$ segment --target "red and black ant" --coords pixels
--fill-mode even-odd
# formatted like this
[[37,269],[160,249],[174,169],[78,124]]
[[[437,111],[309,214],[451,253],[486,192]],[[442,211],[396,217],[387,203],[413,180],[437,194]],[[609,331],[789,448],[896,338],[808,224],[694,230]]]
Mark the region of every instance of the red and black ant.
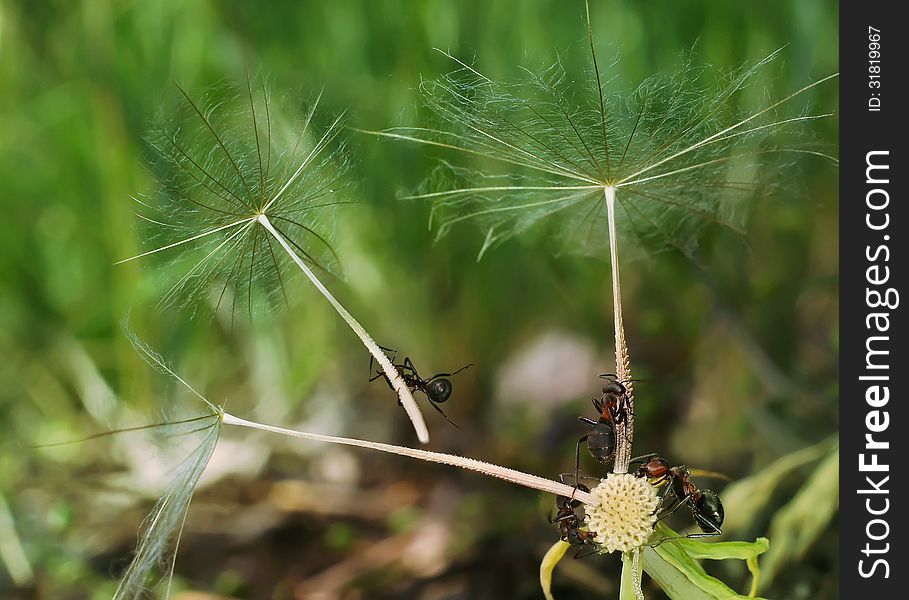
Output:
[[[556,495],[556,502],[557,514],[549,519],[550,523],[558,523],[560,539],[578,548],[574,558],[582,558],[591,555],[595,550],[581,556],[585,546],[593,546],[596,532],[587,531],[580,528],[583,524],[584,516],[578,514],[578,509],[582,506],[582,502],[571,497],[560,495]],[[573,488],[586,492],[591,491],[587,486],[577,483]],[[564,473],[559,479],[564,483]]]
[[576,447],[576,478],[579,470],[581,444],[586,441],[589,452],[594,459],[604,464],[609,464],[615,457],[617,440],[615,426],[627,420],[631,407],[625,386],[611,374],[604,374],[599,377],[608,381],[603,387],[601,397],[592,399],[593,406],[601,414],[597,421],[584,417],[577,417],[580,421],[591,427],[589,433],[579,438]]
[[[421,378],[409,357],[405,357],[404,362],[400,364],[394,364],[398,351],[380,346],[383,351],[391,354],[389,358],[408,388],[412,391],[420,391],[424,393],[432,406],[453,426],[458,427],[444,412],[438,405],[447,401],[451,395],[453,387],[448,377],[455,375],[473,365],[473,362],[451,373],[438,373],[427,379]],[[390,388],[394,389],[388,376],[377,366],[375,358],[371,356],[370,361],[370,382],[383,377]]]
[[656,486],[668,485],[661,498],[658,520],[663,519],[674,513],[683,506],[687,506],[702,533],[689,534],[685,537],[692,538],[711,537],[721,535],[724,518],[724,508],[717,493],[708,489],[700,490],[690,480],[691,470],[685,465],[671,467],[667,461],[654,453],[633,459],[632,464],[642,462],[635,472],[638,477],[646,477],[650,483]]

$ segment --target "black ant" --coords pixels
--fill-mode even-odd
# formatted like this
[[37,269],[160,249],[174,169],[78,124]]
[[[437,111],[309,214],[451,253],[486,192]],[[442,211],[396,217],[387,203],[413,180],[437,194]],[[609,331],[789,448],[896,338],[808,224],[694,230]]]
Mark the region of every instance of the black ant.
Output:
[[626,421],[630,410],[630,404],[625,386],[617,380],[615,375],[605,374],[599,377],[608,381],[603,387],[600,398],[593,398],[592,402],[600,416],[597,421],[584,417],[577,417],[580,421],[591,427],[590,432],[579,438],[576,447],[576,478],[579,470],[581,444],[586,441],[589,452],[594,459],[604,464],[610,463],[614,458],[617,444],[615,426]]
[[[560,495],[556,495],[557,514],[549,519],[550,523],[558,523],[560,539],[579,549],[573,558],[581,558],[590,554],[580,555],[585,546],[593,546],[596,533],[580,529],[583,524],[583,516],[579,516],[577,510],[581,507],[582,502],[571,497]],[[591,491],[587,486],[577,483],[573,488],[586,492]],[[559,479],[564,483],[562,474]]]
[[[685,537],[692,538],[711,537],[721,535],[724,518],[724,508],[717,493],[708,489],[700,490],[690,480],[691,470],[685,465],[671,467],[666,460],[654,454],[633,459],[631,463],[643,462],[634,473],[639,477],[646,477],[650,483],[656,486],[667,485],[667,489],[661,497],[660,504],[662,514],[658,515],[658,521],[674,513],[683,506],[687,506],[702,533],[689,534]],[[670,495],[669,504],[665,505],[667,499]]]
[[[452,373],[438,373],[427,379],[421,378],[409,357],[405,357],[404,362],[400,364],[394,364],[398,351],[380,346],[381,349],[387,353],[392,353],[389,358],[408,388],[412,391],[420,391],[424,393],[430,403],[449,423],[458,428],[456,424],[448,418],[444,411],[437,405],[447,401],[451,395],[453,387],[448,378],[470,367],[473,363],[468,364]],[[388,376],[376,364],[375,357],[371,356],[370,361],[370,382],[383,377],[390,388],[394,389]]]

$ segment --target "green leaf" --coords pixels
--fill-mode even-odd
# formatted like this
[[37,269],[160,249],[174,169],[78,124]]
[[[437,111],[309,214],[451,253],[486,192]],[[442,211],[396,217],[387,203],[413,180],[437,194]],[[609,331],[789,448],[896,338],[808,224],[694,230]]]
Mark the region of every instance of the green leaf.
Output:
[[715,600],[714,596],[703,591],[690,580],[690,575],[660,557],[653,549],[648,548],[643,551],[643,569],[658,585],[666,594],[670,598],[674,600]]
[[[644,549],[643,559],[644,569],[658,584],[670,598],[682,600],[696,600],[700,599],[719,600],[750,598],[734,591],[721,581],[709,575],[696,560],[704,558],[716,560],[737,559],[746,560],[753,575],[757,578],[756,557],[769,549],[769,541],[765,538],[760,538],[754,542],[708,542],[691,539],[669,540],[655,547],[648,547]],[[656,529],[661,536],[672,537],[679,535],[661,522]],[[751,594],[756,592],[756,586],[752,586]]]
[[762,537],[752,542],[733,541],[727,542],[706,542],[693,539],[680,539],[675,542],[684,548],[687,554],[693,558],[698,559],[724,560],[731,559],[749,560],[769,550],[769,542],[767,538]]

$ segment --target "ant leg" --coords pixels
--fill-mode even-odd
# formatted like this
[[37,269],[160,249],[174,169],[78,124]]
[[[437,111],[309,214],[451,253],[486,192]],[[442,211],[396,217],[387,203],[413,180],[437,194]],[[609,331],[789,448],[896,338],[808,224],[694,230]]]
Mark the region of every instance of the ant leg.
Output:
[[648,547],[652,548],[656,548],[663,544],[664,542],[676,540],[680,539],[684,539],[684,536],[676,536],[672,537],[666,537],[661,539]]
[[[375,381],[375,380],[383,377],[390,389],[394,391],[394,387],[388,375],[378,364],[374,356],[370,355],[370,375],[369,382]],[[386,354],[393,366],[400,371],[400,367],[393,364],[398,351],[380,346],[378,347]],[[392,352],[392,356],[388,356],[388,352]],[[398,405],[402,404],[399,398]]]
[[596,397],[592,397],[592,403],[595,409],[598,413],[602,414],[604,409],[604,406],[601,399]]
[[[575,476],[575,485],[573,493],[572,491],[571,501],[574,501],[574,496],[577,489],[577,484],[579,480],[580,460],[580,448],[582,443],[588,440],[588,435],[586,434],[577,440],[576,447],[576,460],[574,478]],[[582,416],[581,419],[585,419]]]
[[371,382],[376,380],[380,378],[384,378],[390,389],[394,390],[394,389],[388,376],[382,369],[375,365],[375,372],[372,371],[376,362],[374,357],[370,356],[370,374],[371,376],[368,381]]
[[405,357],[404,362],[402,368],[408,370],[412,373],[415,378],[420,379],[417,371],[410,358],[411,357]]
[[451,373],[438,373],[427,379],[427,383],[441,377],[451,377],[472,366],[474,366],[474,363],[469,363],[463,367]]
[[[655,511],[657,515],[657,521],[662,520],[669,516],[678,510],[681,506],[685,504],[688,497],[680,500],[670,485],[660,497],[660,500]],[[659,483],[653,485],[659,485],[668,478],[664,477],[657,480]],[[667,500],[671,493],[672,497],[667,507]]]
[[[577,473],[573,475],[575,483],[572,487],[573,489],[572,494],[569,498],[568,505],[574,507],[575,502],[574,497],[575,493],[579,488],[579,476]],[[561,484],[570,485],[565,482],[565,476],[571,474],[565,473],[560,473],[558,478]],[[574,516],[574,511],[571,512],[570,518]]]
[[[559,481],[566,485],[571,485],[576,490],[581,490],[585,492],[590,492],[591,488],[586,485],[580,483],[579,479],[585,479],[594,487],[601,482],[601,478],[590,476],[583,476],[579,474],[566,472],[566,473],[559,473]],[[575,508],[581,505],[580,500],[575,500],[571,497],[571,503]],[[569,484],[566,480],[566,478],[574,479],[574,484]]]
[[370,353],[369,373],[370,377],[369,382],[373,381],[375,378],[373,377],[374,369],[376,362],[375,357]]
[[568,520],[577,519],[577,516],[573,513],[567,514],[560,517],[555,517],[550,519],[550,523],[559,523]]
[[[573,487],[572,496],[570,497],[569,504],[574,502],[574,495],[578,485],[578,476],[576,472],[575,477],[575,484]],[[565,473],[562,473],[558,476],[560,483],[567,485],[564,479]],[[563,518],[574,518],[574,511],[569,515],[567,515]],[[558,521],[563,519],[561,518],[555,520]]]
[[691,533],[682,537],[692,539],[703,538],[716,537],[722,535],[722,529],[711,532]]
[[623,399],[620,401],[612,412],[613,421],[617,424],[623,423],[627,421],[628,414],[627,407],[628,407],[627,396],[623,396]]
[[[376,374],[369,379],[369,382],[375,381],[375,380],[380,378],[380,377],[384,378],[390,389],[394,390],[393,386],[390,379],[387,374],[380,370]],[[401,403],[399,399],[399,406]]]
[[597,553],[596,548],[591,546],[589,549],[589,551],[584,554],[581,553],[586,549],[583,546],[578,549],[573,558],[574,559],[582,559]]
[[[392,349],[381,346],[378,346],[386,355],[393,364],[397,354],[397,350]],[[370,353],[370,374],[372,374],[374,366],[377,362],[374,356]],[[379,372],[383,371],[377,368],[376,370]],[[392,353],[389,357],[388,353]],[[370,379],[371,382],[374,379]]]
[[[585,434],[585,435],[578,439],[576,446],[576,468],[575,472],[576,482],[579,475],[579,467],[580,445],[588,439],[589,434]],[[595,427],[596,423],[597,422],[585,417],[578,417],[578,420],[582,422],[591,427]]]
[[634,412],[633,407],[626,393],[623,397],[621,404],[619,408],[622,414],[622,422],[626,422],[629,415],[633,418],[634,416]]
[[[668,511],[662,515],[657,517],[657,520],[662,520],[668,517],[678,511],[681,507],[686,505],[690,505],[691,494],[684,496],[684,498],[680,499],[676,497],[672,504],[670,509],[662,508],[658,509]],[[669,491],[668,491],[663,495],[664,498]],[[662,498],[661,503],[662,505]]]
[[560,482],[566,485],[572,485],[565,481],[566,477],[571,477],[575,478],[574,487],[583,487],[579,482],[579,478],[583,478],[591,480],[596,479],[595,477],[580,476],[573,473],[565,472],[559,474],[558,477]]
[[678,506],[682,506],[675,497],[669,504],[667,508],[666,503],[666,499],[669,492],[667,491],[661,495],[655,514],[657,515],[657,521],[664,519],[675,512]]
[[694,539],[714,537],[722,535],[722,530],[714,532],[694,533],[679,536],[667,537],[660,540],[655,544],[649,546],[654,549],[666,541],[670,541],[684,539]]
[[629,461],[629,465],[637,463],[645,463],[651,459],[660,455],[657,453],[650,453],[633,458]]
[[[378,362],[372,354],[370,354],[370,359],[369,372],[371,376],[368,382],[372,382],[380,377],[384,377],[387,383],[392,390],[394,389],[389,378],[382,368],[377,364]],[[393,366],[397,355],[397,350],[381,346],[378,347],[386,354]]]
[[575,482],[573,486],[573,490],[572,495],[570,498],[570,503],[573,504],[580,501],[574,501],[574,492],[582,487],[586,490],[586,486],[582,486],[579,482],[579,474],[564,473],[560,473],[558,477],[561,484],[569,485],[565,480],[565,476],[569,476],[573,477]]
[[450,376],[451,376],[455,375],[464,370],[472,366],[474,366],[474,363],[468,363],[468,364],[464,366],[450,374]]
[[617,375],[612,373],[608,373],[604,374],[600,374],[598,378],[610,380],[624,385],[625,384],[633,382],[640,382],[645,381],[640,379],[631,379],[619,380]]
[[459,429],[461,428],[449,418],[445,413],[437,404],[427,397],[427,399],[434,409],[438,411],[443,417],[447,421],[456,428]]

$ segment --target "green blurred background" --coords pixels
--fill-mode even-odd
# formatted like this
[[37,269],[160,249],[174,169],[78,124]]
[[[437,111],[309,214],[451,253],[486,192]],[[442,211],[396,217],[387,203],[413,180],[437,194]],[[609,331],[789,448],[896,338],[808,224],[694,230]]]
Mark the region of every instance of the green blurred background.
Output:
[[[169,2],[0,1],[0,277],[0,598],[103,598],[111,596],[144,516],[167,480],[174,453],[138,451],[151,441],[138,433],[50,450],[29,447],[159,420],[177,403],[192,403],[138,359],[119,327],[128,312],[134,329],[197,387],[238,415],[313,431],[413,445],[412,429],[384,383],[367,383],[367,354],[323,299],[301,282],[289,309],[237,322],[153,310],[166,280],[147,265],[113,263],[138,251],[130,197],[154,187],[142,159],[145,137],[156,114],[175,97],[175,81],[196,95],[221,80],[243,82],[247,72],[268,74],[273,93],[325,89],[324,114],[349,108],[353,124],[368,129],[417,123],[417,84],[453,68],[435,47],[472,61],[488,76],[505,80],[560,58],[570,74],[582,74],[589,64],[582,3],[533,1]],[[754,207],[747,246],[706,238],[700,255],[709,277],[671,253],[623,269],[625,316],[636,378],[637,452],[660,451],[676,462],[718,471],[747,484],[726,500],[729,540],[769,534],[779,547],[761,595],[778,598],[836,598],[835,467],[835,447],[824,441],[837,430],[837,192],[835,167],[809,161],[780,188],[794,191]],[[474,262],[483,234],[467,226],[434,244],[426,206],[396,197],[416,187],[440,154],[351,132],[346,134],[362,202],[340,212],[338,248],[347,277],[326,282],[380,343],[410,355],[423,375],[477,363],[458,377],[447,410],[459,431],[425,410],[436,450],[460,453],[550,477],[572,469],[579,415],[590,415],[597,373],[613,371],[608,261],[552,255],[531,236],[512,241]],[[429,598],[536,598],[538,562],[558,533],[547,521],[553,498],[447,467],[227,430],[191,508],[176,565],[175,595],[182,598]],[[838,69],[836,4],[818,0],[745,4],[720,1],[593,2],[590,10],[602,65],[618,55],[617,85],[629,89],[650,73],[676,69],[689,49],[720,70],[732,68],[786,46],[763,89],[778,98]],[[612,556],[562,562],[555,576],[556,598],[615,597],[620,561]],[[825,84],[809,95],[816,111],[836,110],[836,84]],[[743,564],[710,568],[741,591],[748,588]],[[821,142],[836,144],[835,119],[815,126]],[[809,499],[816,523],[806,524],[792,498]],[[644,581],[648,599],[662,597]]]

